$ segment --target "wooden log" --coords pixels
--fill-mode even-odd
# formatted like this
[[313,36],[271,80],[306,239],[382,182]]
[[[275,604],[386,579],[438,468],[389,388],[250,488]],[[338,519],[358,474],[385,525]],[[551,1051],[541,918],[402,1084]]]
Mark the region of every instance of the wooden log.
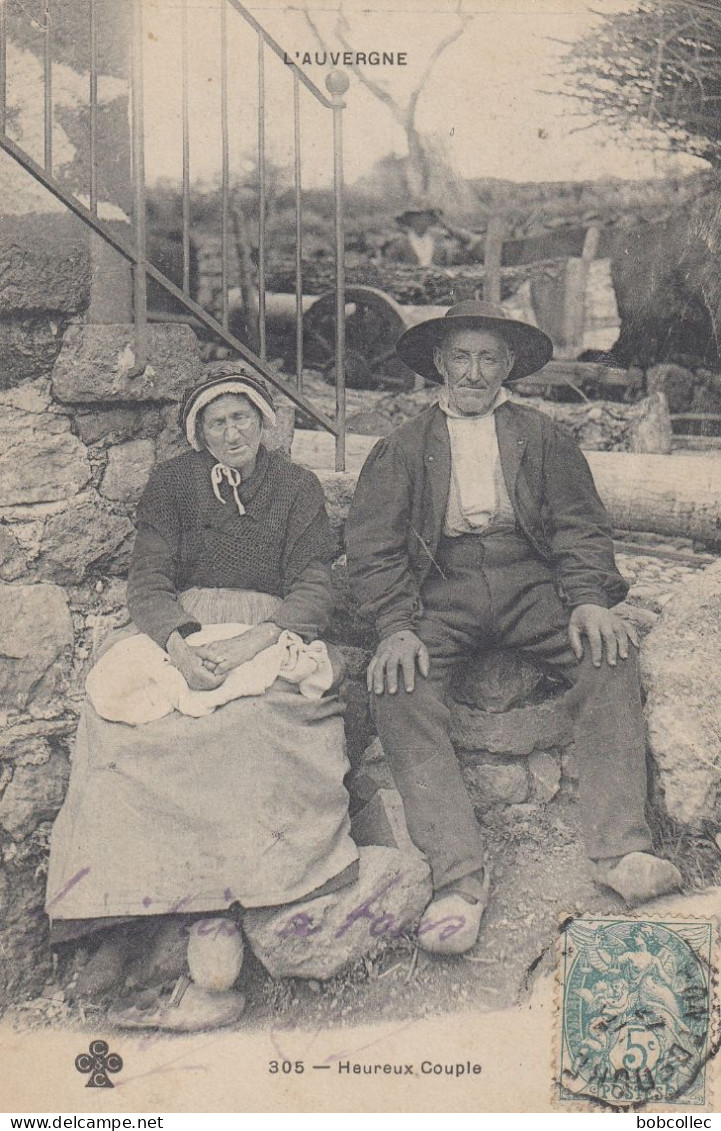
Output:
[[701,455],[660,455],[617,452],[586,452],[587,458],[600,496],[607,508],[613,525],[623,530],[643,530],[671,536],[685,536],[712,546],[721,546],[721,458]]
[[[609,511],[612,526],[622,530],[652,532],[672,537],[688,537],[711,547],[721,547],[721,455],[653,455],[619,452],[592,452],[585,452],[600,496]],[[333,438],[325,433],[296,430],[293,446],[293,460],[316,470],[333,467]],[[341,490],[336,481],[343,480],[341,494],[349,504],[358,473],[376,438],[351,434],[348,438],[348,472],[340,477],[321,471],[323,485],[330,477],[334,491]]]

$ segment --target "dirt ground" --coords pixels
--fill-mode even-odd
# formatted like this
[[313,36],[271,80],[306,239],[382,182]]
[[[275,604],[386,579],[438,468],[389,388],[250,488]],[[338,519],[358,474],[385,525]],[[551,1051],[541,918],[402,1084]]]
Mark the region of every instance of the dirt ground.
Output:
[[[576,807],[568,796],[560,795],[546,806],[515,805],[487,813],[484,821],[488,858],[493,874],[492,898],[476,945],[470,953],[456,958],[441,958],[421,952],[410,935],[387,943],[374,957],[366,959],[326,982],[270,978],[248,948],[238,986],[246,996],[246,1010],[238,1027],[244,1030],[305,1031],[386,1021],[401,1021],[455,1012],[459,1006],[481,1012],[499,1010],[523,1001],[530,993],[536,974],[553,966],[558,927],[568,915],[586,912],[601,915],[623,912],[623,902],[611,892],[600,889],[591,882],[579,836]],[[19,1028],[67,1027],[90,1033],[106,1027],[105,1010],[117,996],[117,990],[96,1001],[75,999],[72,985],[85,952],[69,948],[59,953],[55,975],[41,996],[13,1008],[9,1016]],[[711,836],[678,835],[669,826],[656,829],[663,851],[681,867],[688,889],[721,883],[721,852]]]
[[[578,813],[566,783],[555,799],[546,805],[514,805],[490,810],[482,819],[493,882],[491,900],[474,951],[459,958],[440,958],[421,952],[410,935],[382,945],[382,950],[326,982],[271,978],[247,948],[238,986],[246,996],[246,1009],[239,1027],[245,1030],[312,1030],[334,1026],[351,1026],[385,1020],[402,1021],[458,1011],[459,1003],[478,1012],[500,1010],[524,1000],[538,972],[549,969],[555,960],[554,943],[559,925],[568,915],[583,913],[606,915],[624,911],[622,900],[609,891],[598,888],[589,877],[578,825]],[[77,975],[93,948],[67,947],[58,949],[54,976],[39,997],[12,1008],[10,1016],[19,1027],[68,1026],[90,1032],[105,1024],[106,1008],[118,997],[118,989],[96,1000],[78,998],[73,988]],[[648,535],[651,554],[619,552],[619,564],[632,586],[629,599],[654,619],[675,588],[714,558],[694,554],[690,543],[680,549],[674,540]],[[678,829],[657,817],[654,829],[659,850],[681,868],[687,891],[721,883],[721,826],[707,825],[700,834]],[[170,986],[184,966],[184,940],[178,939],[174,973],[167,972]]]

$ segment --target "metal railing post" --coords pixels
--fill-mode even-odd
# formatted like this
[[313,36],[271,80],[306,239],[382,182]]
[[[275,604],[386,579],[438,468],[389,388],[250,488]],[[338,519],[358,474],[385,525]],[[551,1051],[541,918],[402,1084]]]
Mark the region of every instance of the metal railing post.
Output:
[[303,374],[303,291],[302,268],[302,199],[301,128],[299,92],[299,81],[297,75],[293,74],[294,157],[294,199],[295,221],[295,295],[296,317],[296,386],[302,390]]
[[182,218],[183,244],[183,290],[190,294],[190,226],[191,222],[190,199],[190,150],[189,127],[189,68],[188,45],[188,21],[187,0],[181,0],[181,60],[182,82]]
[[134,312],[136,355],[134,373],[141,374],[147,365],[147,243],[144,145],[143,34],[142,0],[133,0],[131,52],[132,145],[132,161],[136,255],[134,267]]
[[258,211],[258,329],[259,353],[264,362],[267,357],[266,317],[266,170],[265,166],[266,156],[265,121],[265,47],[263,35],[258,34],[258,190],[259,194]]
[[226,331],[229,325],[229,250],[228,244],[229,224],[229,130],[228,107],[228,56],[227,33],[227,11],[226,0],[220,0],[221,70],[221,144],[222,148],[221,187],[221,322]]
[[52,173],[53,109],[52,84],[52,65],[50,0],[44,0],[44,17],[43,30],[44,38],[43,47],[44,123],[44,164],[47,171]]
[[96,216],[98,204],[97,151],[98,73],[98,34],[96,0],[90,0],[89,12],[90,22],[90,67],[89,86],[90,108],[90,152],[89,156],[90,166],[89,200],[91,212]]
[[3,134],[6,130],[7,112],[7,23],[6,0],[0,0],[0,130]]
[[344,360],[345,346],[345,258],[344,233],[343,123],[344,95],[349,87],[349,79],[344,72],[335,70],[327,76],[325,85],[331,96],[333,111],[334,206],[335,265],[336,273],[335,349],[336,353],[335,375],[336,381],[336,416],[335,471],[345,471],[345,428],[346,400]]

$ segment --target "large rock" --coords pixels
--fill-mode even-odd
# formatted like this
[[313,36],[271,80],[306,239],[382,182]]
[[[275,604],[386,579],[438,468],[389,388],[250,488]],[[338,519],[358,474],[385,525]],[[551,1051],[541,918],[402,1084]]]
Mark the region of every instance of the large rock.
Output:
[[244,929],[251,948],[272,976],[328,979],[356,960],[376,952],[385,940],[394,938],[415,926],[431,897],[430,873],[424,859],[415,851],[402,852],[388,847],[365,847],[360,850],[360,874],[357,882],[335,893],[298,902],[289,907],[245,911]]
[[100,489],[101,493],[109,499],[125,502],[137,502],[147,482],[149,474],[155,460],[155,442],[149,439],[138,439],[110,448],[107,466]]
[[526,757],[534,750],[557,748],[568,745],[573,739],[571,723],[563,702],[563,696],[537,705],[513,709],[501,714],[477,710],[462,704],[453,704],[451,710],[451,739],[457,747],[470,751],[484,751],[495,754],[519,757]]
[[546,750],[533,751],[528,760],[528,765],[533,799],[542,803],[548,803],[558,794],[561,783],[561,760],[559,754]]
[[135,341],[132,325],[81,324],[71,326],[67,331],[53,370],[53,392],[58,401],[72,403],[152,402],[179,400],[186,389],[197,383],[201,376],[199,343],[191,328],[181,325],[152,325],[148,327],[148,362],[143,373],[132,375],[136,366]]
[[483,760],[468,758],[461,756],[461,773],[474,808],[483,812],[495,805],[521,804],[528,799],[530,787],[529,776],[525,761],[520,759],[506,761],[493,758]]
[[0,584],[0,710],[24,709],[31,701],[41,707],[48,704],[63,685],[64,671],[63,656],[72,650],[73,627],[65,596],[59,588],[50,584],[27,585]]
[[2,486],[1,506],[5,507],[35,503],[45,503],[72,497],[89,482],[91,471],[84,445],[71,433],[68,417],[50,411],[51,404],[46,382],[41,381],[0,394],[0,482]]
[[62,754],[54,752],[47,764],[38,767],[31,765],[15,767],[12,779],[0,799],[0,827],[17,842],[31,835],[41,822],[54,819],[64,799],[69,773],[69,762]]
[[460,677],[454,685],[452,694],[459,701],[489,712],[505,712],[510,708],[526,702],[545,681],[545,677],[538,667],[534,666],[512,651],[495,650],[481,656],[464,666]]
[[42,577],[65,584],[81,582],[92,565],[111,563],[115,555],[133,533],[133,526],[129,519],[111,514],[102,505],[96,491],[88,490],[78,497],[62,512],[47,519],[42,536],[41,550],[35,566]]
[[721,818],[721,731],[719,709],[721,702],[721,561],[679,586],[665,607],[658,622],[646,638],[641,654],[644,685],[647,691],[646,712],[650,745],[669,815],[681,823],[699,826],[704,818],[717,819]]

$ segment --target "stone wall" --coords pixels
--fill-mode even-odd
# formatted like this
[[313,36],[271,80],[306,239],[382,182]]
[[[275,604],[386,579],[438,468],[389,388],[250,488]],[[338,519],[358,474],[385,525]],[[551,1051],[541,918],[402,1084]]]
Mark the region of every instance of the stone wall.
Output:
[[[60,296],[66,294],[69,325],[52,349],[30,357],[24,374],[4,357],[0,413],[0,708],[3,726],[0,749],[0,950],[7,958],[0,966],[0,997],[21,995],[42,983],[50,963],[43,904],[48,835],[63,798],[69,770],[69,754],[82,696],[83,678],[94,646],[124,615],[125,581],[132,542],[134,508],[152,465],[182,449],[177,430],[177,403],[184,389],[198,380],[202,373],[197,340],[187,327],[163,326],[151,329],[149,366],[135,378],[133,336],[131,327],[88,325],[73,314],[73,304],[82,305],[86,276],[81,265],[64,260],[48,278],[47,292],[59,318]],[[22,292],[31,301],[30,284]]]
[[[203,369],[197,340],[187,327],[166,325],[151,327],[148,366],[136,376],[132,327],[89,324],[72,317],[50,370],[45,361],[23,382],[0,392],[0,715],[0,954],[0,1001],[28,996],[45,982],[52,962],[43,907],[49,833],[66,791],[71,750],[92,653],[111,628],[125,620],[125,584],[133,537],[133,512],[152,465],[185,449],[177,428],[178,402],[184,389],[201,379]],[[574,789],[576,778],[569,725],[558,688],[529,666],[498,654],[467,670],[454,692],[453,734],[469,789],[479,814],[499,805],[543,805]],[[329,638],[341,646],[348,664],[346,727],[352,771],[349,781],[353,811],[360,811],[376,790],[392,785],[368,712],[365,672],[373,645],[372,634],[356,615],[348,587],[341,537],[356,475],[320,471],[331,521],[338,538],[338,555],[333,566],[335,614]],[[715,806],[715,792],[704,808]]]

